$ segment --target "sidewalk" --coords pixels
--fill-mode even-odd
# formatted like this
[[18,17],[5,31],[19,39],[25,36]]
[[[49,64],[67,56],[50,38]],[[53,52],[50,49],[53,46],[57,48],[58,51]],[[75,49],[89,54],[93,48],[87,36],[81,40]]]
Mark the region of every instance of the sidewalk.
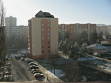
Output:
[[[106,61],[110,63],[111,63],[111,60],[105,59],[107,58],[102,58],[94,56],[91,57],[93,57],[98,59]],[[88,54],[88,56],[91,56],[91,55]]]

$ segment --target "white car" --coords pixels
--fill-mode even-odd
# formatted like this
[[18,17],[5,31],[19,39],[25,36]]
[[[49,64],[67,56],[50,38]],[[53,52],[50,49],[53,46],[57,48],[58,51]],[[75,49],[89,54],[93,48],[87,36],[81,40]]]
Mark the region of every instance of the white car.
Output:
[[33,60],[28,58],[24,61],[29,62],[31,62]]
[[22,56],[21,60],[24,61],[24,58]]
[[100,54],[96,52],[92,55],[96,56],[100,56]]

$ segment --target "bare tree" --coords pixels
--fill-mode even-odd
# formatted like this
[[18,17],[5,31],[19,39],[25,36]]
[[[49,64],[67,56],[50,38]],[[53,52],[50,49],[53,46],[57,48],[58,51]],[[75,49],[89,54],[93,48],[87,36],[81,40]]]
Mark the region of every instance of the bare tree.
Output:
[[79,66],[77,62],[76,61],[72,61],[72,62],[67,64],[67,65],[62,67],[62,68],[65,73],[66,81],[69,82],[75,82],[80,80],[80,75]]
[[92,35],[91,39],[92,37],[92,43],[96,43],[97,38],[98,40],[97,33],[98,32],[93,32]]
[[4,26],[5,22],[4,24],[5,18],[5,12],[2,0],[0,0],[0,60],[1,58],[0,66],[0,68],[2,64],[3,65],[5,61],[6,55],[6,49],[5,36],[5,28],[4,30],[5,27]]

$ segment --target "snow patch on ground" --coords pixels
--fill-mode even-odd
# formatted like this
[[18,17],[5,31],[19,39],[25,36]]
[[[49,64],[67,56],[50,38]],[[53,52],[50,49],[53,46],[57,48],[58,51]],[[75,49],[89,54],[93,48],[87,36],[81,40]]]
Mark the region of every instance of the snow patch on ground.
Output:
[[86,56],[86,57],[81,58],[77,59],[77,61],[81,61],[92,60],[97,60],[97,58],[91,57]]
[[47,77],[57,78],[54,74],[49,71],[45,71],[45,73],[49,76]]
[[[55,69],[55,75],[59,78],[65,75],[63,71],[59,69]],[[52,72],[54,75],[54,70],[53,68]],[[50,71],[51,73],[51,70],[49,70]]]

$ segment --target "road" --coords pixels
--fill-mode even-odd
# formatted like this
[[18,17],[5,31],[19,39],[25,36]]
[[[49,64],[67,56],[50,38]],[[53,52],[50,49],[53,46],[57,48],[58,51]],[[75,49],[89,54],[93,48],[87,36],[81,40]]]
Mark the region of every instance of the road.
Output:
[[37,81],[34,76],[31,72],[29,68],[29,67],[28,63],[20,60],[13,59],[12,63],[11,64],[11,69],[12,71],[11,72],[13,76],[13,81],[15,82],[19,82],[32,81]]

